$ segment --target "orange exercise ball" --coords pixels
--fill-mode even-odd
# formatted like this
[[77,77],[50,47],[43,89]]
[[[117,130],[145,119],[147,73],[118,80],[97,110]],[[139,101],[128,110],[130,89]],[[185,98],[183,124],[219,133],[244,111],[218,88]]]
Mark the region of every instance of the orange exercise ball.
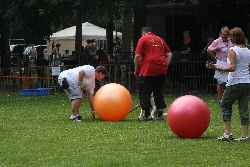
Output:
[[119,84],[114,83],[110,83],[103,86],[96,92],[94,99],[93,105],[97,115],[102,119],[106,121],[119,121],[125,118],[129,113],[131,109],[132,105],[132,99],[130,94],[128,90],[123,86]]

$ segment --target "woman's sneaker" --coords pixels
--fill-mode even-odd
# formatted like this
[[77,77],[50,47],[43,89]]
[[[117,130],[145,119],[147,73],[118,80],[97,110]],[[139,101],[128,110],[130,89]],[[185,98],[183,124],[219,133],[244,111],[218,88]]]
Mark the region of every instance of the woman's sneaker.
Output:
[[241,137],[237,139],[234,140],[239,141],[249,141],[250,138],[248,137]]
[[235,139],[233,138],[233,134],[232,133],[230,134],[225,134],[224,132],[223,136],[218,137],[218,139],[216,140],[221,141],[227,141]]
[[80,116],[71,116],[70,119],[72,121],[81,121],[82,119],[83,118],[79,115]]

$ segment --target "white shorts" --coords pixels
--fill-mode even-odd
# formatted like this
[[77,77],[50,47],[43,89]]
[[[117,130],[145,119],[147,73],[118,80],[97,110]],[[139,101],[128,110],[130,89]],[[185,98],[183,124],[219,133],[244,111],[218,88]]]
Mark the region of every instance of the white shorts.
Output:
[[71,100],[77,99],[79,98],[83,98],[83,94],[81,90],[80,92],[78,89],[78,85],[71,77],[67,76],[63,76],[59,75],[58,80],[59,85],[62,86],[62,82],[65,77],[69,85],[69,88],[63,90],[65,91],[65,92]]

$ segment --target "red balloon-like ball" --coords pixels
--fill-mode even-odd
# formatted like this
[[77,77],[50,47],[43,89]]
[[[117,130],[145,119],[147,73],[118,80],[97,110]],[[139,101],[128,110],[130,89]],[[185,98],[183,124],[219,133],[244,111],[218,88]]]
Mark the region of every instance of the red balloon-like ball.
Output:
[[210,121],[210,112],[208,107],[205,102],[201,99],[195,96],[190,95],[186,95],[178,98],[171,104],[168,110],[167,117],[167,121],[169,126],[173,133],[182,138],[196,138],[202,135],[207,129],[209,125]]

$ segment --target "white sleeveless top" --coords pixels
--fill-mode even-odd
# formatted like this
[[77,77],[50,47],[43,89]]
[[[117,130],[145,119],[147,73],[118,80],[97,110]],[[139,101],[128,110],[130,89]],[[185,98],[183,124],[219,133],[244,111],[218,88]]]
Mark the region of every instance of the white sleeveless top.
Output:
[[[236,53],[236,70],[233,72],[229,72],[228,78],[228,82],[227,82],[226,86],[228,86],[241,83],[250,83],[250,77],[248,69],[248,66],[250,62],[250,50],[247,48],[241,48],[237,46],[232,47],[229,49],[233,49]],[[227,62],[230,64],[229,58],[228,57]]]

